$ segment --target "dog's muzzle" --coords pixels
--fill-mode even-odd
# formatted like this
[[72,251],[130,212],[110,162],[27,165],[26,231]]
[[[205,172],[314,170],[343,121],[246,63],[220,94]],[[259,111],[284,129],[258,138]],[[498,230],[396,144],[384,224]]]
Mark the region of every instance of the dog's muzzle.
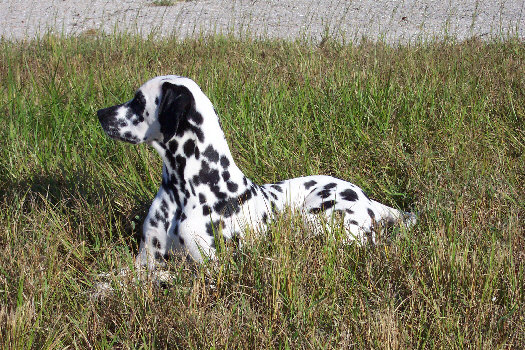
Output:
[[121,127],[125,126],[125,123],[119,123],[117,116],[118,115],[117,110],[123,105],[114,106],[98,110],[97,113],[98,118],[101,125],[104,130],[108,135],[113,137],[117,135]]

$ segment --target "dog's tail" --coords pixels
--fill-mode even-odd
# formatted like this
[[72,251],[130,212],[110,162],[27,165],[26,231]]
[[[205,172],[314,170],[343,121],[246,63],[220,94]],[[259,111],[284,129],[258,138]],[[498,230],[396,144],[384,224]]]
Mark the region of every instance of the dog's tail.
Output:
[[408,228],[406,229],[413,227],[417,222],[417,217],[414,213],[410,212],[402,212],[402,220],[405,225]]
[[378,223],[388,226],[394,226],[392,225],[402,224],[408,229],[414,226],[417,222],[417,218],[415,214],[410,212],[406,212],[389,207],[378,202],[372,200],[372,203],[376,211],[380,213],[380,217],[378,219]]

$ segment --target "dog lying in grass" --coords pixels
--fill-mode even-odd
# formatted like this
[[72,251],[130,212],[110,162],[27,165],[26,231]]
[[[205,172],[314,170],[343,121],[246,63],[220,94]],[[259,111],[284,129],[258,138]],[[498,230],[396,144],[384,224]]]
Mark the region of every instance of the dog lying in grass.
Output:
[[138,89],[133,99],[122,104],[99,110],[97,114],[104,131],[112,138],[135,144],[146,143],[154,147],[163,159],[162,183],[145,219],[136,266],[145,266],[152,269],[174,252],[185,251],[198,263],[205,257],[214,258],[216,238],[228,239],[241,238],[248,227],[264,230],[277,213],[288,207],[299,211],[308,223],[320,229],[330,229],[326,225],[335,215],[341,220],[348,239],[362,244],[375,242],[377,228],[399,224],[409,227],[416,222],[415,215],[386,206],[371,199],[356,185],[333,177],[318,175],[291,179],[272,184],[256,185],[234,163],[217,115],[210,101],[195,82],[188,78],[170,75],[153,78]]

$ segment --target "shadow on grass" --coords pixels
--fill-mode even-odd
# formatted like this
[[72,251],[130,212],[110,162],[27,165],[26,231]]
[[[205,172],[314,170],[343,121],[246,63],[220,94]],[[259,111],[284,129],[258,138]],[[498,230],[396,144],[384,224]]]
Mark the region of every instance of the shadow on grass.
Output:
[[59,217],[68,223],[74,235],[90,244],[103,241],[111,245],[118,242],[121,237],[127,240],[132,237],[134,252],[138,249],[136,242],[140,241],[143,221],[147,214],[152,199],[141,196],[131,191],[124,193],[101,182],[91,174],[82,170],[78,170],[73,172],[44,175],[34,175],[21,179],[1,179],[0,192],[0,206],[4,206],[6,210],[29,219],[45,216]]

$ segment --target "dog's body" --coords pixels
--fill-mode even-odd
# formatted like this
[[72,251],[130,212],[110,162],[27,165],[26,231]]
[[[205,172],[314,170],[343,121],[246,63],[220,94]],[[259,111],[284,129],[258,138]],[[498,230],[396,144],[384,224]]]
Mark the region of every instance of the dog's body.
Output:
[[263,230],[275,214],[288,206],[301,212],[308,222],[320,227],[336,215],[341,219],[350,240],[355,239],[361,243],[374,240],[374,229],[377,225],[403,222],[408,226],[415,223],[415,216],[386,206],[368,198],[360,188],[348,182],[328,176],[308,176],[260,186],[247,179],[235,163],[232,157],[215,111],[210,101],[192,79],[176,76],[161,76],[146,82],[129,102],[97,111],[99,120],[107,134],[111,137],[136,144],[144,142],[150,144],[158,151],[164,162],[161,186],[152,204],[144,224],[137,264],[153,267],[156,261],[167,257],[170,252],[184,249],[197,261],[201,261],[204,255],[213,258],[215,250],[215,239],[221,235],[226,239],[242,236],[248,226]]

